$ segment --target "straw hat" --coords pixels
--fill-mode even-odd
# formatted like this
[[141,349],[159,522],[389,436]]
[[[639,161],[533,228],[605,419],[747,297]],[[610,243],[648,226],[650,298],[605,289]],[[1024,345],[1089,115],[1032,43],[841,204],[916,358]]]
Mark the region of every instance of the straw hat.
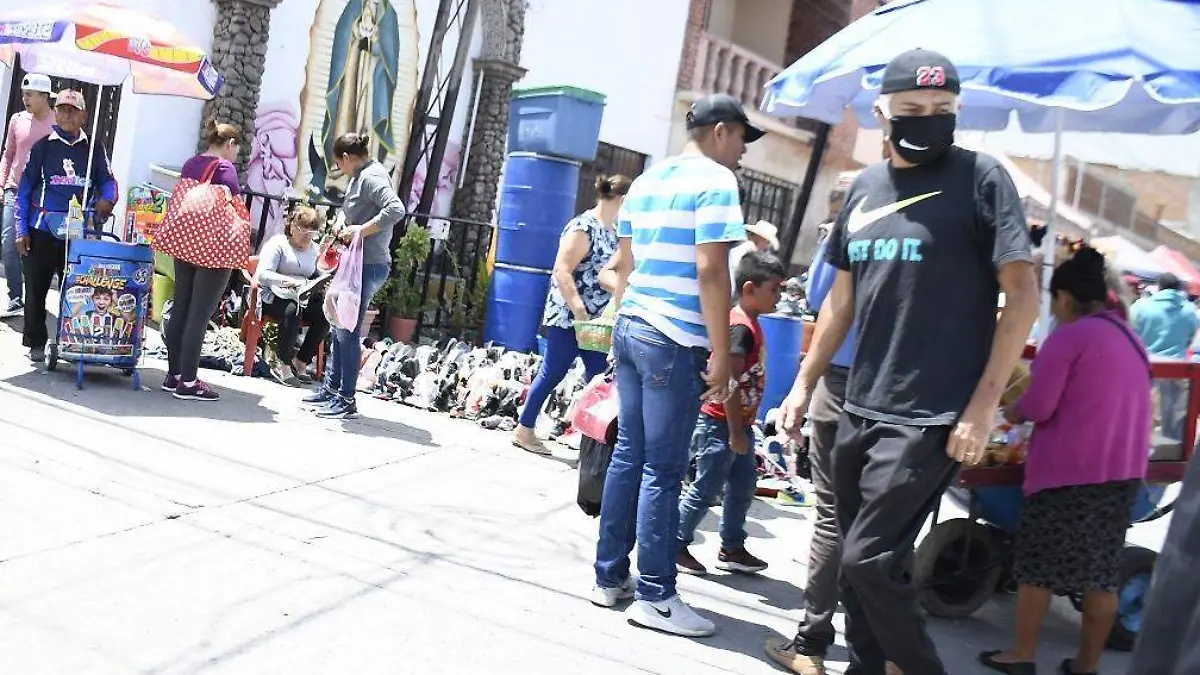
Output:
[[780,249],[780,242],[778,238],[778,230],[776,226],[765,220],[760,220],[753,224],[748,224],[744,227],[747,233],[754,234],[766,240],[772,249]]

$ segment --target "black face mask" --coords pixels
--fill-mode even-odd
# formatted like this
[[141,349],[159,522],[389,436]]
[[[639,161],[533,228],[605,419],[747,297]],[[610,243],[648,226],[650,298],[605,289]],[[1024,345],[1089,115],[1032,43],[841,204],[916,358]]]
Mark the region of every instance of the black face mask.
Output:
[[890,118],[891,127],[890,140],[893,148],[902,159],[914,164],[925,164],[938,160],[954,142],[954,133],[956,126],[956,114],[949,113],[929,116],[899,116]]

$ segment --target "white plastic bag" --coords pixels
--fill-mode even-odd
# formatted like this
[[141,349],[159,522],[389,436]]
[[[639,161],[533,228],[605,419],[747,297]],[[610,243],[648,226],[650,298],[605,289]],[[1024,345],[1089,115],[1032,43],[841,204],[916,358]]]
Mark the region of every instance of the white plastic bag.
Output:
[[337,270],[326,293],[324,303],[324,313],[332,327],[352,331],[357,331],[362,291],[363,263],[362,243],[360,236],[356,234],[347,248],[342,254]]

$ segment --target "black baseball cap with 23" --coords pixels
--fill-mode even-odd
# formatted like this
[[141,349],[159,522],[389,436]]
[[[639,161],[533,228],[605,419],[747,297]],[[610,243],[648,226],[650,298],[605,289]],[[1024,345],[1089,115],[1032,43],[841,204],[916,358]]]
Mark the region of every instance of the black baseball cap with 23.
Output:
[[885,68],[880,93],[885,94],[924,89],[941,89],[957,95],[961,89],[960,78],[954,65],[948,58],[937,52],[924,49],[912,49],[893,58]]
[[765,135],[765,131],[751,124],[741,101],[727,94],[712,94],[696,100],[692,105],[686,119],[688,129],[710,126],[723,122],[737,122],[745,126],[745,142],[751,143],[760,139]]

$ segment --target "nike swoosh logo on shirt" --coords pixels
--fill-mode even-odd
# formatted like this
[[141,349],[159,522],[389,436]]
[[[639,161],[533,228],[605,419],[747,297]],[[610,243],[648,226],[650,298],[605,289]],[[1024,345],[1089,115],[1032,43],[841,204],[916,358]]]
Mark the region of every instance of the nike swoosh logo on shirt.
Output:
[[846,226],[848,233],[854,233],[872,224],[889,215],[896,213],[909,206],[940,194],[942,191],[935,191],[913,197],[864,212],[863,210],[865,199],[860,200],[848,218]]

